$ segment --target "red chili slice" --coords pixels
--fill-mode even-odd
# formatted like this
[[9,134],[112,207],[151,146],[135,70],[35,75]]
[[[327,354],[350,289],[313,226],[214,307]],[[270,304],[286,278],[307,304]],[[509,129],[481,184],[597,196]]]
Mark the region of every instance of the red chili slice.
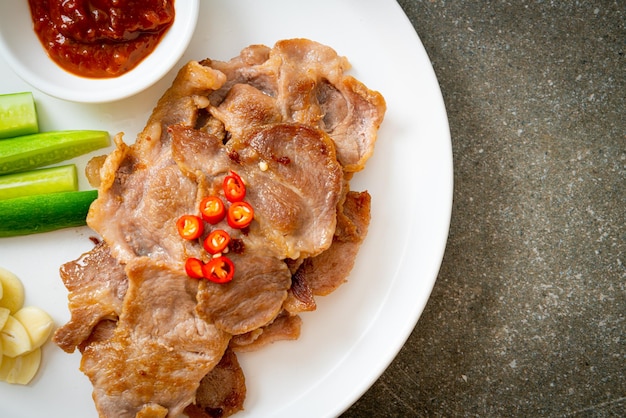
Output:
[[232,228],[239,229],[247,227],[252,221],[254,217],[254,211],[252,207],[246,202],[234,202],[228,209],[227,219],[228,225]]
[[204,225],[201,218],[197,216],[193,215],[182,215],[178,220],[176,224],[177,228],[179,234],[183,239],[192,240],[199,238],[202,234],[204,230]]
[[217,196],[208,196],[201,201],[200,206],[200,211],[203,219],[207,222],[211,224],[216,224],[220,222],[225,216],[226,212],[224,204],[221,199]]
[[202,266],[203,275],[206,279],[216,283],[226,283],[232,280],[234,273],[234,264],[230,259],[224,256],[220,256],[211,259],[211,260]]
[[204,277],[202,269],[204,263],[200,260],[196,258],[191,257],[186,260],[185,265],[185,270],[188,276],[195,279],[200,279]]
[[215,254],[223,252],[228,246],[230,242],[230,236],[226,231],[219,229],[212,231],[206,238],[203,243],[203,246],[206,251],[211,254]]
[[230,175],[226,176],[223,182],[223,188],[226,198],[231,202],[237,202],[242,201],[245,197],[246,193],[246,189],[244,184],[241,178],[238,174],[231,170]]

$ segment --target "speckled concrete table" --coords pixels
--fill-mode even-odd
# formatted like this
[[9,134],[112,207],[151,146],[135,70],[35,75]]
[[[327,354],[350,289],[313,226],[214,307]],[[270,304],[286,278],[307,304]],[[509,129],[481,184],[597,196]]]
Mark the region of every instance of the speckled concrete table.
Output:
[[453,214],[447,248],[436,286],[418,325],[392,365],[363,397],[343,417],[468,417],[626,417],[626,1],[484,1],[400,0],[422,41],[440,82],[449,118],[454,156],[455,181]]

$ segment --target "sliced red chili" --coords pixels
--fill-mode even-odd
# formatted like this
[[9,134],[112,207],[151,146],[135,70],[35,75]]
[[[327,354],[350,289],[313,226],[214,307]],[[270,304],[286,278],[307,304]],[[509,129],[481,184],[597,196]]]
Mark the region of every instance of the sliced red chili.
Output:
[[228,246],[230,242],[230,236],[226,231],[219,229],[212,231],[206,238],[203,243],[203,246],[206,251],[211,254],[217,254],[223,252]]
[[230,175],[226,176],[223,182],[223,188],[226,198],[231,202],[237,202],[242,201],[245,197],[246,193],[246,189],[244,184],[241,178],[238,174],[231,170]]
[[201,201],[200,206],[200,211],[203,219],[207,222],[211,224],[216,224],[222,220],[225,216],[226,212],[224,204],[221,199],[217,196],[208,196]]
[[203,274],[206,279],[216,283],[226,283],[232,280],[234,273],[234,264],[230,259],[224,256],[221,256],[213,258],[202,267]]
[[252,221],[254,217],[254,211],[252,207],[246,202],[235,202],[230,205],[228,210],[227,219],[228,225],[232,228],[240,229],[248,226]]
[[202,234],[204,230],[204,225],[201,218],[197,216],[193,215],[182,215],[178,220],[176,224],[179,235],[183,238],[189,240],[193,240],[199,238]]
[[202,269],[204,263],[200,260],[196,258],[191,257],[186,260],[185,265],[185,270],[188,276],[195,279],[199,279],[204,277]]

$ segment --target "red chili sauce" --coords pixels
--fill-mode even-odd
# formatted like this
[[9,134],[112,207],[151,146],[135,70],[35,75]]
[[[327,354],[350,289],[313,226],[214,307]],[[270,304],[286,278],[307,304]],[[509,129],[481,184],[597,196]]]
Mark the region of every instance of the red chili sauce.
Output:
[[119,76],[131,70],[153,51],[174,21],[174,0],[28,0],[34,24],[34,29],[51,59],[67,71],[80,76],[95,78],[109,78]]

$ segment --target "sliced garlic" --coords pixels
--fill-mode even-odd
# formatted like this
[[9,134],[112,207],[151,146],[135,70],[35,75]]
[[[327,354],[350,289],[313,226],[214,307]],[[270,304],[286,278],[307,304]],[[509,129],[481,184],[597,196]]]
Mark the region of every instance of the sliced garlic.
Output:
[[41,346],[47,341],[54,327],[53,321],[49,314],[37,307],[32,306],[24,307],[25,292],[21,280],[14,274],[0,267],[0,380],[8,383],[24,385],[28,384],[36,374],[40,366],[41,360]]
[[2,365],[0,365],[0,379],[12,384],[26,385],[34,378],[40,366],[41,360],[41,349],[39,348],[14,358],[4,356]]
[[9,309],[11,313],[14,313],[22,307],[24,302],[24,297],[25,297],[23,284],[17,276],[11,272],[5,269],[0,267],[0,284],[2,288],[2,297],[0,300],[0,306]]
[[31,350],[32,346],[30,338],[26,329],[20,322],[11,315],[10,314],[3,328],[0,332],[0,341],[3,347],[3,351],[4,356],[14,358]]
[[21,309],[14,314],[14,318],[18,320],[24,327],[30,337],[32,348],[37,348],[41,346],[46,342],[52,331],[54,324],[53,320],[49,314],[40,308],[33,306],[28,306]]
[[10,316],[10,310],[6,308],[0,307],[0,330],[2,330],[7,321],[9,316]]

